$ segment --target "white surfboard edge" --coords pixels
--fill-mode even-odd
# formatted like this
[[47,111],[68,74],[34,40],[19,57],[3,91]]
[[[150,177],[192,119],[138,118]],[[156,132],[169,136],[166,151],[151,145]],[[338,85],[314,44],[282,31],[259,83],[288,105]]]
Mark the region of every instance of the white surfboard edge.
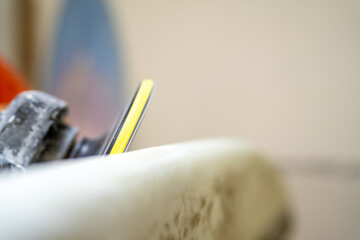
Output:
[[271,164],[255,150],[244,142],[234,139],[213,139],[181,143],[145,149],[112,156],[96,157],[32,167],[24,176],[4,176],[0,178],[0,239],[127,239],[272,239],[277,239],[289,214],[288,202],[277,172]]

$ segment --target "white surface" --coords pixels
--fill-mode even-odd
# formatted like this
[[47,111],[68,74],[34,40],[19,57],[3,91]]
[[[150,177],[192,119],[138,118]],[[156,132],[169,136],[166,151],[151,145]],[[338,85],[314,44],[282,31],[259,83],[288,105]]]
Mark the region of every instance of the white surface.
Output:
[[254,151],[241,141],[219,139],[177,144],[141,150],[111,157],[87,159],[32,168],[23,176],[0,177],[0,239],[124,239],[257,239],[266,233],[286,207],[281,187],[278,182],[276,172]]

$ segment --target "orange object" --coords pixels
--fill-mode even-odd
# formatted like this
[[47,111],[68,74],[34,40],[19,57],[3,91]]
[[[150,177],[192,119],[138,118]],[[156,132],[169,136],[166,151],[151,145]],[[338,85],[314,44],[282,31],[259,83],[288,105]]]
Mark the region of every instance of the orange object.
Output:
[[1,59],[0,60],[0,109],[8,104],[15,96],[21,92],[29,89],[27,85],[25,84],[25,80],[16,72],[10,67]]

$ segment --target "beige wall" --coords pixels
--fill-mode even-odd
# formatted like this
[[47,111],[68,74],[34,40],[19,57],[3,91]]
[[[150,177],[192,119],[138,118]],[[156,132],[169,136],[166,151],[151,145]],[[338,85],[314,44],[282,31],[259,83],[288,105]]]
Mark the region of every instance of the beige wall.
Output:
[[19,40],[18,21],[19,21],[16,1],[10,0],[1,0],[0,5],[0,54],[1,58],[5,59],[8,63],[17,68],[21,67],[20,66],[20,61],[19,57],[20,55],[18,46],[20,45]]
[[351,159],[360,157],[360,110],[359,106],[360,74],[360,1],[180,1],[176,2],[157,0],[153,1],[113,1],[120,16],[125,50],[128,57],[129,80],[134,83],[145,77],[152,77],[157,83],[157,88],[151,108],[136,139],[136,147],[143,147],[196,138],[229,135],[248,139],[275,157],[288,158],[294,157]]
[[[115,28],[123,43],[129,91],[133,90],[141,79],[148,77],[156,80],[157,88],[150,110],[136,138],[136,148],[144,147],[197,138],[228,135],[248,139],[277,158],[326,158],[347,159],[360,158],[360,110],[358,106],[360,85],[360,29],[360,1],[273,1],[269,2],[253,1],[179,1],[175,2],[162,0],[146,1],[107,1],[111,12],[117,23]],[[39,56],[39,73],[44,68],[51,44],[54,20],[57,16],[60,1],[38,1],[37,28],[37,52]]]

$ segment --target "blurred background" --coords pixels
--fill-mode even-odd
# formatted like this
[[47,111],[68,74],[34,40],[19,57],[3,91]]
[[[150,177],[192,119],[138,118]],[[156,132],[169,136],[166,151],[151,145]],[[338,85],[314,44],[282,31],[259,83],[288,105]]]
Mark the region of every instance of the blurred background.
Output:
[[0,56],[26,79],[28,87],[47,91],[68,101],[70,105],[69,121],[80,127],[84,135],[97,136],[109,128],[115,117],[127,103],[140,80],[151,77],[157,85],[152,103],[133,143],[132,150],[158,145],[207,137],[232,136],[247,140],[273,159],[281,171],[287,188],[295,217],[292,239],[360,239],[360,94],[360,0],[299,1],[195,0],[190,1],[140,0],[1,0],[0,5]]

